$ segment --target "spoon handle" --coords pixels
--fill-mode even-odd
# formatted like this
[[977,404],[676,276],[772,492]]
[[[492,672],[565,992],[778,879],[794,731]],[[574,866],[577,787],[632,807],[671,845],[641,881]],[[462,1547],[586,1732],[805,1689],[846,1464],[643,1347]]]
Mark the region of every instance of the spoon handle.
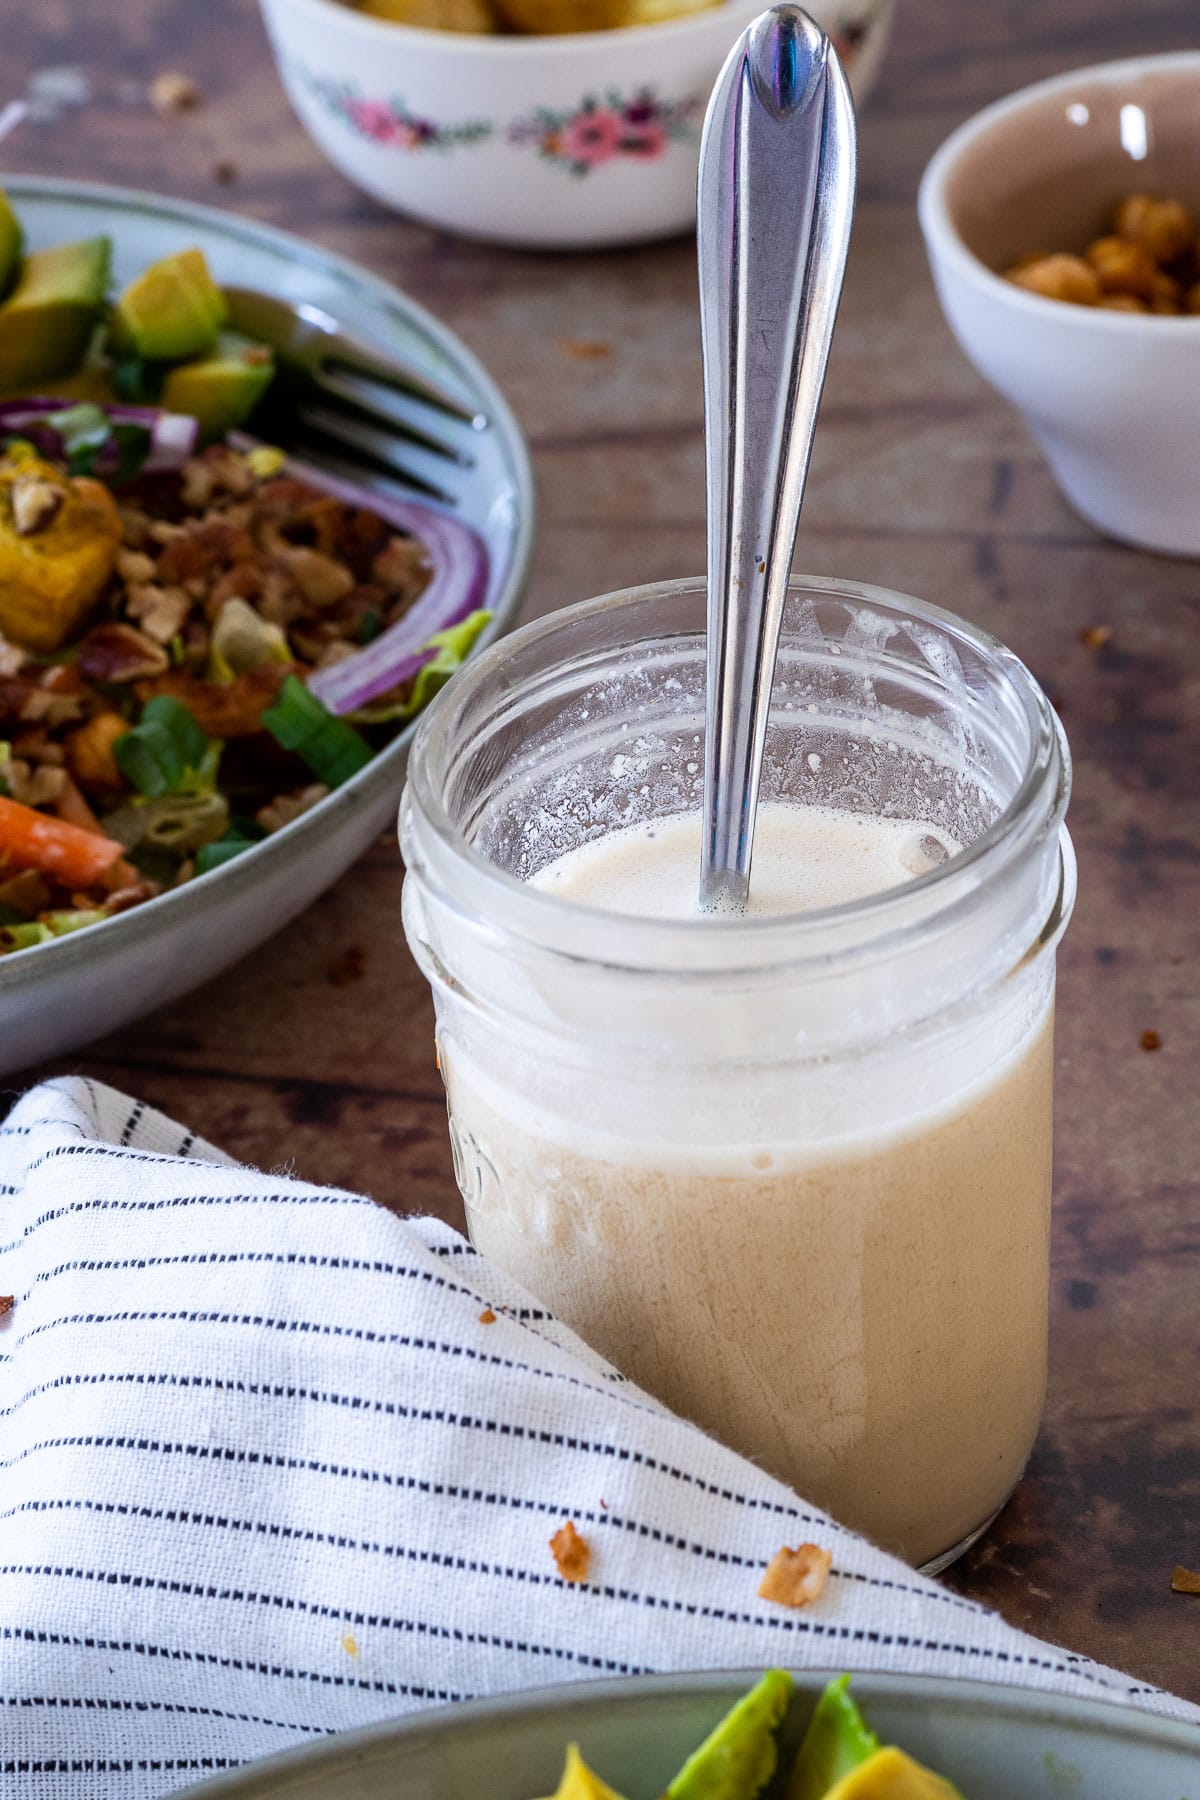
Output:
[[698,246],[705,401],[708,523],[708,629],[704,818],[700,902],[703,910],[744,911],[748,893],[753,833],[773,674],[792,554],[848,246],[853,207],[856,149],[853,106],[841,65],[825,34],[799,6],[779,3],[753,21],[730,53],[708,105],[701,146],[698,194]]

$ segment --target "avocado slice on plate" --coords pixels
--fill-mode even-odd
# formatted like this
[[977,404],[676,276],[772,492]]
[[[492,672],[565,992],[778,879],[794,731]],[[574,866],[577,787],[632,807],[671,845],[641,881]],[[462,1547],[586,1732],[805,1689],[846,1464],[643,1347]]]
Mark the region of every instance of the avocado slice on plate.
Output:
[[29,253],[20,264],[14,289],[0,308],[0,390],[30,388],[45,377],[72,368],[81,361],[100,310],[108,280],[111,241],[105,235]]
[[213,280],[202,252],[192,247],[152,262],[122,291],[115,304],[109,324],[109,345],[117,357],[135,356],[148,361],[176,361],[209,354],[216,342],[218,330],[228,319],[228,304]]
[[245,421],[269,386],[275,370],[271,350],[234,332],[220,332],[211,355],[175,366],[167,372],[161,391],[161,405],[168,411],[192,415],[198,420],[203,440],[216,440]]
[[795,1686],[791,1677],[783,1670],[768,1671],[753,1689],[737,1703],[687,1762],[666,1789],[666,1800],[754,1800],[775,1772],[778,1755],[775,1734],[786,1713]]
[[6,196],[0,189],[0,298],[7,293],[17,271],[24,234]]

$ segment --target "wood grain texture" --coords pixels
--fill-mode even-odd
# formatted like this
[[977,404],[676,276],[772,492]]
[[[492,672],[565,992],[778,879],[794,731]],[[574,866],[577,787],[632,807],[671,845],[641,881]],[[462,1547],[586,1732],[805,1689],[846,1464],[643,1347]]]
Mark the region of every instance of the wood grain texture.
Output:
[[[1052,1384],[1044,1431],[1017,1498],[950,1579],[1028,1628],[1200,1700],[1200,1601],[1170,1592],[1172,1564],[1200,1565],[1200,1427],[1197,1403],[1200,1267],[1196,1069],[1200,1060],[1200,812],[1195,798],[1200,729],[1200,564],[1154,558],[1104,541],[1066,509],[1023,426],[962,361],[936,308],[913,203],[921,166],[946,132],[979,105],[1020,84],[1089,61],[1195,43],[1195,0],[997,0],[985,7],[903,0],[887,70],[861,121],[862,186],[855,240],[797,555],[798,567],[885,583],[952,607],[1005,637],[1028,661],[1059,703],[1077,762],[1071,822],[1080,858],[1080,902],[1061,957]],[[90,78],[92,99],[57,123],[25,126],[0,152],[6,168],[155,186],[301,230],[396,281],[458,331],[503,384],[534,446],[542,523],[528,614],[635,581],[700,570],[703,560],[703,471],[694,256],[686,241],[602,257],[511,254],[460,243],[386,213],[355,192],[321,160],[287,110],[251,0],[127,0],[119,9],[80,0],[46,0],[7,21],[4,90],[19,94],[32,71],[70,61]],[[305,917],[222,981],[70,1062],[161,1105],[250,1162],[366,1189],[395,1209],[430,1209],[460,1224],[432,1049],[432,1010],[400,932],[400,865],[390,836]],[[146,83],[165,68],[195,77],[207,98],[194,114],[163,120],[145,102]],[[337,985],[329,944],[362,947],[362,978]],[[565,344],[583,338],[610,344],[609,355],[582,361]],[[1099,622],[1113,630],[1109,647],[1089,652],[1079,634]],[[1161,1034],[1159,1051],[1139,1048],[1144,1029]]]

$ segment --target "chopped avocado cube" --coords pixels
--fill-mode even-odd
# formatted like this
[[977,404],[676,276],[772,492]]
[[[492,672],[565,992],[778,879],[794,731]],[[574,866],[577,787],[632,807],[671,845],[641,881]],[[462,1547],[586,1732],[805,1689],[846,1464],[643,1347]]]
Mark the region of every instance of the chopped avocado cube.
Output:
[[844,1675],[827,1685],[820,1697],[797,1756],[786,1790],[786,1800],[825,1800],[830,1791],[849,1773],[865,1762],[879,1749],[879,1738],[868,1728],[848,1690],[850,1675]]
[[245,421],[268,388],[275,372],[271,350],[233,332],[221,332],[211,356],[178,365],[168,372],[162,389],[161,404],[168,411],[191,415],[198,420],[204,440],[218,439]]
[[666,1800],[753,1800],[772,1777],[778,1760],[775,1733],[786,1712],[793,1690],[792,1678],[784,1671],[768,1671],[750,1692],[739,1701],[682,1768],[666,1790]]
[[621,1800],[620,1796],[606,1784],[590,1769],[581,1756],[577,1745],[571,1744],[568,1748],[564,1772],[552,1800]]
[[958,1792],[950,1783],[921,1765],[895,1747],[886,1747],[876,1751],[828,1790],[825,1800],[960,1800]]
[[102,236],[30,253],[21,263],[14,291],[0,308],[0,390],[26,388],[46,377],[74,367],[83,357],[104,296],[108,280],[110,240]]
[[188,249],[151,263],[122,291],[115,304],[109,326],[109,343],[117,358],[135,357],[150,361],[176,361],[208,354],[215,346],[218,331],[228,318],[228,306],[221,291],[214,283],[201,250]]
[[4,193],[0,189],[0,297],[6,294],[17,272],[23,235],[20,225]]

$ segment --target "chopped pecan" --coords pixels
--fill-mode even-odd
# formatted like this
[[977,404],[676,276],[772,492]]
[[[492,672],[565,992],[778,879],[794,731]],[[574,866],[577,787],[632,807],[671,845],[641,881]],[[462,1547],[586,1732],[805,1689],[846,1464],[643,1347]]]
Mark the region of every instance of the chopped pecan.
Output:
[[0,903],[25,916],[31,918],[50,907],[52,899],[52,886],[41,873],[35,870],[23,870],[0,881]]
[[156,568],[157,580],[169,586],[217,569],[225,569],[235,564],[254,561],[257,548],[245,528],[220,517],[208,517],[187,526],[167,543],[159,556]]
[[192,599],[181,587],[162,587],[154,583],[130,587],[126,604],[129,615],[138,620],[141,630],[150,638],[161,645],[167,645],[180,631],[192,608]]
[[233,682],[223,686],[207,681],[183,669],[174,670],[139,684],[137,692],[143,703],[157,693],[169,694],[187,707],[207,736],[225,738],[247,736],[262,730],[262,713],[274,700],[283,681],[295,666],[282,663],[269,663],[238,676]]
[[329,794],[329,788],[316,782],[296,792],[277,796],[255,814],[256,822],[268,833],[275,832],[310,810]]
[[329,556],[305,546],[298,546],[281,551],[279,555],[289,575],[307,602],[320,609],[330,607],[346,597],[356,585],[352,571]]
[[162,673],[169,667],[169,660],[165,650],[142,632],[125,623],[112,622],[93,627],[81,641],[77,660],[80,673],[87,679],[115,683],[126,683]]

